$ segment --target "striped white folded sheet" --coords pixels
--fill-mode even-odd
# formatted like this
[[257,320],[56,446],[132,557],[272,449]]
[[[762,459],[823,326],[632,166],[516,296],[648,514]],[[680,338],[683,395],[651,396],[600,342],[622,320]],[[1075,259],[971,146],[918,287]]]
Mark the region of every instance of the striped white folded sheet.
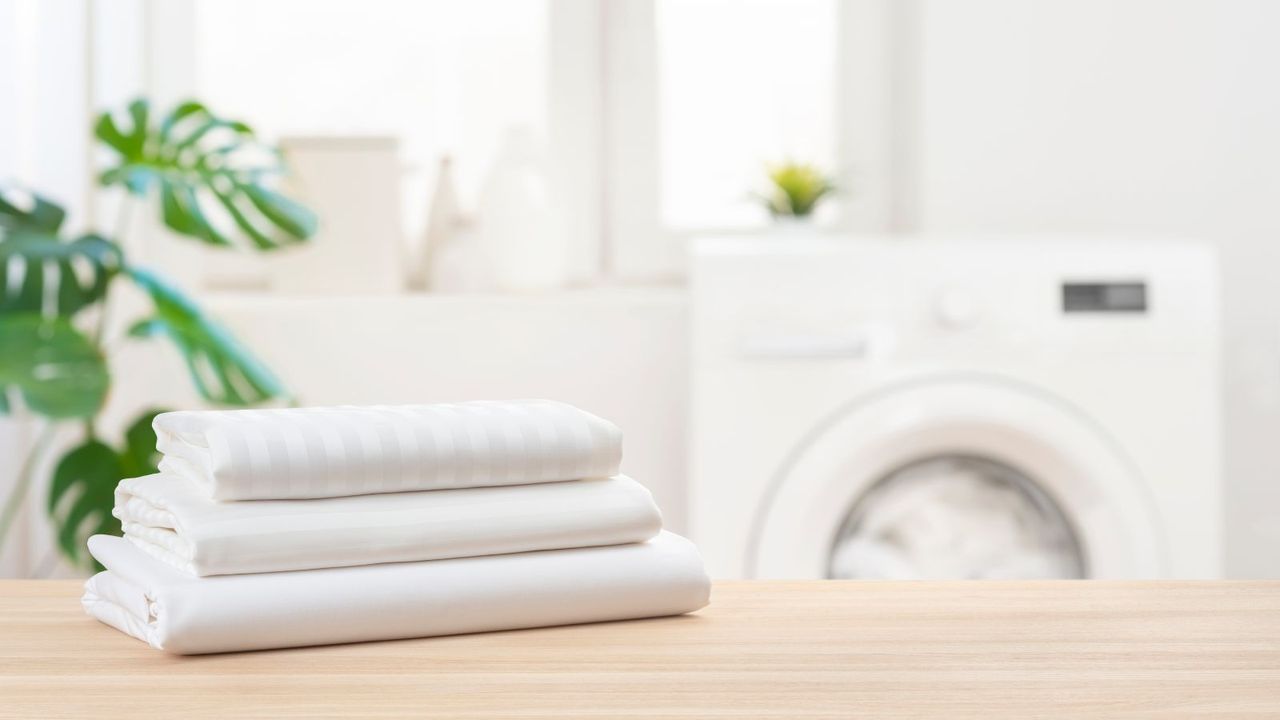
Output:
[[158,474],[122,481],[117,487],[113,514],[122,521],[125,538],[147,554],[183,572],[199,576],[282,571],[475,556],[640,542],[653,538],[661,529],[662,517],[648,490],[625,476],[513,486],[413,492],[304,500],[269,500],[245,502],[221,502],[208,499],[193,484],[181,478]]
[[146,554],[124,539],[98,535],[88,541],[91,554],[108,569],[88,580],[81,604],[91,616],[158,649],[181,655],[443,635],[682,614],[699,609],[708,603],[709,583],[696,549],[684,539],[666,532],[644,543],[455,559],[288,572],[196,578],[180,572]]
[[611,423],[570,405],[546,400],[423,405],[169,412],[155,417],[162,472],[188,478],[208,497],[223,500],[314,498],[422,490],[523,484],[617,475],[621,458],[621,431]]

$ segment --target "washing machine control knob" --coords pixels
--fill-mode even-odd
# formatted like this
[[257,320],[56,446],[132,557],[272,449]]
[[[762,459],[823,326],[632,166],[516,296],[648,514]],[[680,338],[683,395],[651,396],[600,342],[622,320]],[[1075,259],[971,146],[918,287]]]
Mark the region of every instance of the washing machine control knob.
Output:
[[939,292],[935,298],[934,307],[935,318],[942,327],[950,329],[964,329],[975,325],[981,316],[981,307],[977,299],[972,292],[957,288],[948,288]]

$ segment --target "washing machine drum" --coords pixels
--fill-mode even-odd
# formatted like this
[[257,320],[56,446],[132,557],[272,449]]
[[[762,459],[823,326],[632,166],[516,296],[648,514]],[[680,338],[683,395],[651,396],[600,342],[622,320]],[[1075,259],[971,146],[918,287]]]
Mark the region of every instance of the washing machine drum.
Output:
[[1072,523],[1055,500],[1031,476],[1002,462],[977,456],[949,454],[910,462],[879,480],[853,504],[831,547],[827,576],[832,578],[949,579],[981,578],[1085,578],[1085,557]]
[[1147,488],[1114,441],[1093,421],[1063,401],[1032,388],[997,378],[938,379],[888,388],[855,401],[813,431],[779,472],[758,512],[749,571],[753,576],[915,579],[1133,577],[1158,576],[1165,570],[1162,541]]

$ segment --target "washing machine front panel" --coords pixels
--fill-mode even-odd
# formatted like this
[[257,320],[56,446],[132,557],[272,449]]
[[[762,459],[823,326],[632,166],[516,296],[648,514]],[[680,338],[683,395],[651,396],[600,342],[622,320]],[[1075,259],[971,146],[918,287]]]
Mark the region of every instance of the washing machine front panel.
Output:
[[[1078,532],[1091,576],[1215,577],[1221,573],[1221,459],[1216,284],[1212,251],[1201,245],[1153,240],[1045,237],[898,239],[894,238],[711,238],[698,243],[692,259],[691,307],[692,425],[689,531],[715,577],[753,575],[776,546],[786,553],[767,568],[772,575],[820,577],[828,573],[831,544],[858,496],[848,486],[866,488],[907,463],[956,452],[1006,464],[1028,476],[1061,503]],[[1013,411],[996,417],[984,407],[956,408],[954,422],[926,423],[929,410],[914,410],[923,447],[901,438],[880,449],[884,423],[844,431],[840,405],[883,397],[906,378],[970,372],[1011,379],[1064,402],[1042,437]],[[834,434],[830,473],[844,462],[838,493],[816,501],[813,519],[797,514],[795,538],[761,541],[770,519],[795,500],[779,478],[808,478],[824,433]],[[1093,552],[1107,532],[1105,522],[1086,530],[1091,505],[1086,496],[1144,498],[1149,504],[1139,513],[1136,499],[1110,513],[1120,526],[1159,523],[1159,529],[1125,531],[1140,545],[1106,556]],[[1116,477],[1125,490],[1054,489],[1074,476]],[[1085,507],[1067,510],[1066,496],[1078,497]],[[1062,468],[1054,480],[1038,463]],[[974,403],[988,403],[987,396],[974,392]],[[1090,441],[1063,440],[1088,434]]]
[[854,400],[804,438],[778,470],[757,511],[745,572],[752,577],[815,578],[850,575],[885,577],[1159,577],[1167,572],[1166,550],[1155,505],[1134,466],[1101,427],[1063,401],[1036,388],[1000,377],[947,377],[915,378]]

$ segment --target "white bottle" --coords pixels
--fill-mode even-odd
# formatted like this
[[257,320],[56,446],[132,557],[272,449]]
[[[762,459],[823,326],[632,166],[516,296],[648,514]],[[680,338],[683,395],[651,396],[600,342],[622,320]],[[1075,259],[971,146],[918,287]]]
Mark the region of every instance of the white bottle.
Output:
[[568,248],[563,236],[555,231],[548,179],[539,145],[530,128],[509,129],[497,158],[482,187],[477,218],[478,239],[491,268],[494,282],[500,289],[518,291],[543,290],[564,287],[568,281]]
[[437,258],[442,254],[450,254],[450,245],[457,240],[457,230],[462,220],[453,177],[451,157],[445,156],[440,159],[434,190],[429,205],[426,226],[418,249],[410,283],[412,288],[419,290],[433,290],[438,289],[433,277],[436,273]]
[[474,226],[464,221],[459,222],[449,240],[432,251],[429,272],[429,288],[434,293],[478,293],[491,292],[497,289],[493,280],[491,264],[487,255],[480,245]]

